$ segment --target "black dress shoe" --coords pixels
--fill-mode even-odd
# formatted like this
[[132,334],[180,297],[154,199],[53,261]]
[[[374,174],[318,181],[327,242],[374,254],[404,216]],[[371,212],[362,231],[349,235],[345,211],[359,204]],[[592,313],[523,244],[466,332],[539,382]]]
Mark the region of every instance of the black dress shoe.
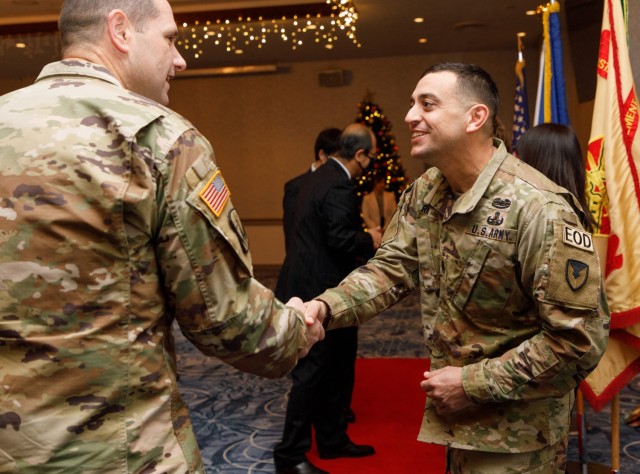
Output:
[[349,442],[341,447],[319,450],[319,457],[322,459],[332,459],[342,457],[347,457],[356,458],[369,456],[375,454],[375,449],[369,445],[358,445],[351,442]]
[[276,474],[329,474],[329,472],[321,469],[314,465],[308,461],[305,461],[294,466],[286,468],[280,468],[276,467]]

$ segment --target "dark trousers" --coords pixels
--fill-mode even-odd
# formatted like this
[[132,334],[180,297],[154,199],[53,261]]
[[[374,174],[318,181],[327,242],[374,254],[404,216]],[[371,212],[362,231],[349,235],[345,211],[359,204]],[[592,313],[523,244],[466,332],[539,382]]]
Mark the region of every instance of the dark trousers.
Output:
[[345,412],[350,404],[354,381],[357,346],[357,326],[327,331],[324,340],[314,345],[307,356],[300,360],[292,372],[292,386],[288,401],[282,441],[274,447],[274,461],[276,466],[281,468],[290,467],[305,461],[312,444],[312,425],[315,430],[318,451],[340,447],[349,442]]

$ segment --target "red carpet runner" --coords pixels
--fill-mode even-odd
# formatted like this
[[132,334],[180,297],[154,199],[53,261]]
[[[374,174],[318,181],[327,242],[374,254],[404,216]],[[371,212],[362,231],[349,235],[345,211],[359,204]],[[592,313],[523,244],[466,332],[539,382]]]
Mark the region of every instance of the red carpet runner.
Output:
[[417,436],[420,428],[426,395],[419,386],[424,371],[428,369],[428,360],[418,359],[386,358],[375,358],[371,359],[356,359],[356,378],[352,406],[356,414],[356,422],[349,425],[348,434],[355,443],[374,445],[377,454],[369,457],[354,459],[341,458],[333,460],[320,460],[314,445],[308,457],[311,462],[333,474],[443,474],[445,469],[445,449],[441,446],[428,444],[417,441]]

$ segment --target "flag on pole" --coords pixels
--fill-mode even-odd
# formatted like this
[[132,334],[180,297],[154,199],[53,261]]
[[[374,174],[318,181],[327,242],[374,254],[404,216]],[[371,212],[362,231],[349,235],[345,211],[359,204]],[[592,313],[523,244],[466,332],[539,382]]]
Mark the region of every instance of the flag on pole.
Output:
[[534,125],[545,123],[554,123],[569,125],[569,120],[567,108],[564,81],[562,50],[562,45],[560,33],[560,20],[559,16],[560,6],[558,0],[552,0],[548,5],[539,8],[542,15],[543,33],[543,44],[541,52],[540,69],[536,102]]
[[604,284],[611,314],[610,339],[603,358],[596,369],[586,378],[581,387],[586,398],[596,411],[602,409],[640,370],[640,238],[640,138],[638,134],[638,104],[628,52],[627,0],[604,0],[604,10],[597,67],[597,85],[591,132],[587,156],[587,195],[590,209],[596,221],[594,236],[604,269]]
[[518,34],[518,57],[515,68],[516,78],[514,107],[513,126],[512,151],[516,149],[516,144],[520,137],[529,127],[529,113],[527,91],[525,72],[525,61],[523,55],[522,37]]

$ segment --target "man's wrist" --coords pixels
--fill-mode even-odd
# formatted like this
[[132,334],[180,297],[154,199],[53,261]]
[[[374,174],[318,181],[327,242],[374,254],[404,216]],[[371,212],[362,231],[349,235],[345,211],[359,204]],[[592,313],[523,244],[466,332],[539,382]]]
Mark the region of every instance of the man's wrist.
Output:
[[315,299],[315,301],[317,301],[324,306],[324,311],[321,313],[323,314],[322,325],[324,329],[327,329],[329,324],[331,320],[331,310],[328,304],[324,301],[320,299]]

